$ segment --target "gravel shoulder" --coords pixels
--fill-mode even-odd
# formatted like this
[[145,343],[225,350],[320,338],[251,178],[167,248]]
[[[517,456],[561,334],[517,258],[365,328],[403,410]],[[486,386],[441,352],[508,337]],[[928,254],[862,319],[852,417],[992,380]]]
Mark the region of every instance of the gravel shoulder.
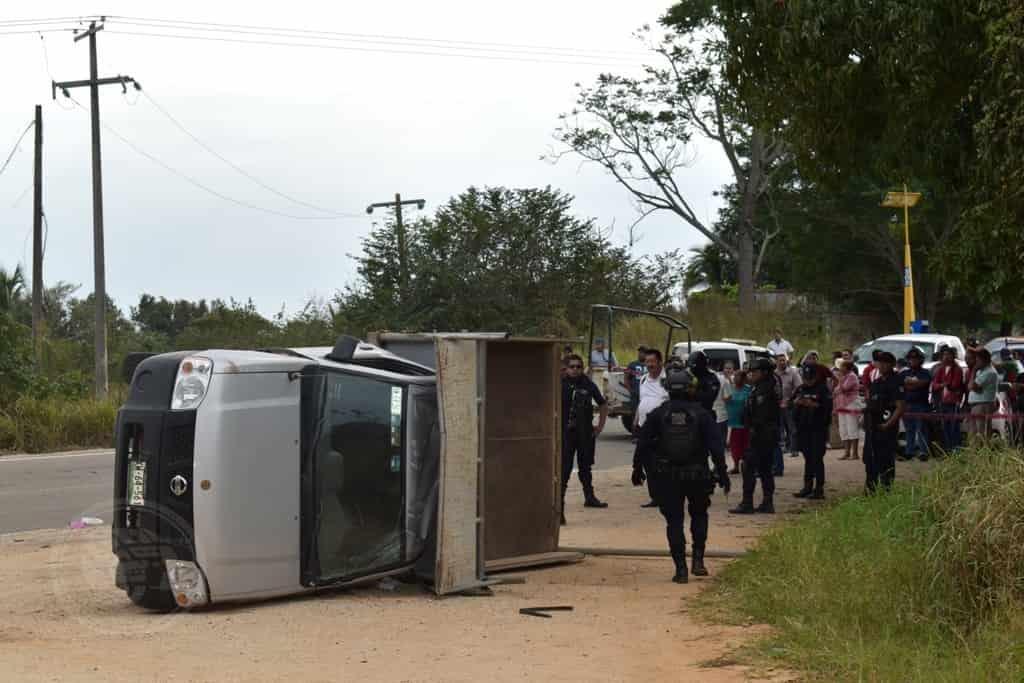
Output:
[[[668,581],[672,571],[670,559],[588,557],[583,563],[515,573],[525,584],[496,586],[493,597],[436,598],[416,585],[399,584],[393,591],[376,586],[171,615],[152,615],[136,609],[113,584],[114,565],[107,526],[77,530],[39,531],[0,535],[0,657],[7,680],[142,680],[477,681],[481,680],[620,681],[647,680],[700,681],[791,680],[785,671],[753,672],[729,658],[736,646],[764,631],[762,626],[727,627],[699,622],[688,613],[691,600],[728,560],[709,560],[712,577],[678,587]],[[598,493],[611,504],[607,510],[584,510],[578,484],[571,485],[562,545],[665,549],[664,527],[658,511],[639,508],[647,493],[628,484],[629,468],[615,467],[595,473]],[[791,498],[801,482],[802,460],[787,458],[788,473],[779,483],[779,516],[729,517],[721,493],[713,498],[709,549],[743,550],[772,526],[813,505]],[[857,490],[863,480],[861,463],[836,462],[834,452],[828,456],[830,497]],[[545,619],[519,615],[520,607],[571,604],[575,610]],[[899,465],[898,477],[914,476],[922,465]],[[736,476],[729,505],[738,501]]]

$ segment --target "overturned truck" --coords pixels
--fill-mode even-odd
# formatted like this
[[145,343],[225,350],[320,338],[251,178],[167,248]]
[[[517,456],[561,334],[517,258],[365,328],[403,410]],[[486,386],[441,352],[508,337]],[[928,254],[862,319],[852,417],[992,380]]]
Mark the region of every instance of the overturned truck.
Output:
[[488,571],[577,559],[558,550],[560,431],[558,339],[511,338],[498,334],[375,335],[373,344],[342,336],[335,347],[169,353],[146,358],[132,371],[129,398],[118,413],[112,542],[118,560],[116,582],[138,606],[159,610],[286,595],[352,584],[391,575],[414,574],[430,582],[439,595],[486,587]]

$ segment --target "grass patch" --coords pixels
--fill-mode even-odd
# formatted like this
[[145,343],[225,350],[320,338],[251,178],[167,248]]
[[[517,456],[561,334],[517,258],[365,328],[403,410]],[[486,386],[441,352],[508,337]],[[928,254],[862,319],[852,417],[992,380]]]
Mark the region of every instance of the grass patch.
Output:
[[944,463],[918,483],[900,485],[891,494],[850,498],[768,534],[753,552],[725,568],[714,589],[703,596],[701,606],[711,618],[734,623],[762,622],[774,626],[773,633],[755,644],[746,654],[778,661],[817,680],[897,681],[1024,681],[1024,506],[1024,460],[1019,450],[980,447]]
[[39,399],[23,397],[15,401],[0,413],[0,451],[36,453],[74,448],[112,447],[117,410],[121,402],[119,397],[104,401],[89,399]]

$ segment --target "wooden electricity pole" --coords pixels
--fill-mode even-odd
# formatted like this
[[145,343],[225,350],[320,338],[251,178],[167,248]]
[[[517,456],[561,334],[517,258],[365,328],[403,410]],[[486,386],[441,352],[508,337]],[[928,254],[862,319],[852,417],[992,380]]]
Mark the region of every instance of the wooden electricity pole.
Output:
[[42,331],[42,307],[44,287],[42,270],[43,256],[43,220],[42,197],[42,154],[43,130],[41,105],[35,105],[34,182],[33,221],[33,257],[32,280],[32,327],[33,353],[37,370],[41,365]]
[[106,332],[106,298],[103,211],[99,103],[99,85],[119,84],[126,89],[126,84],[136,82],[130,76],[119,76],[100,79],[98,73],[96,35],[104,27],[93,22],[87,30],[75,36],[75,42],[85,38],[89,38],[90,78],[85,80],[52,83],[54,99],[58,88],[68,97],[68,89],[79,87],[90,87],[93,209],[94,257],[95,349],[95,391],[97,398],[105,398],[108,391],[108,378]]
[[397,243],[399,264],[399,277],[400,293],[404,295],[408,282],[408,272],[407,243],[403,221],[402,209],[403,205],[414,205],[421,210],[425,207],[425,200],[420,199],[403,201],[400,194],[396,192],[394,201],[370,204],[366,210],[368,214],[372,214],[375,208],[391,208],[395,210]]

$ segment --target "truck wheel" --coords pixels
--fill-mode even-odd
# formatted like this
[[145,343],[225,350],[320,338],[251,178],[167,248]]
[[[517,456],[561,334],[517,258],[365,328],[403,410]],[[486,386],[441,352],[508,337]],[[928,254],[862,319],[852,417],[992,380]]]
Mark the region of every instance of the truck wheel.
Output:
[[155,589],[145,586],[136,585],[129,588],[127,592],[128,596],[133,604],[148,610],[163,613],[174,611],[178,607],[170,591]]
[[627,432],[632,432],[632,428],[634,417],[633,415],[621,415],[620,417],[622,425]]

